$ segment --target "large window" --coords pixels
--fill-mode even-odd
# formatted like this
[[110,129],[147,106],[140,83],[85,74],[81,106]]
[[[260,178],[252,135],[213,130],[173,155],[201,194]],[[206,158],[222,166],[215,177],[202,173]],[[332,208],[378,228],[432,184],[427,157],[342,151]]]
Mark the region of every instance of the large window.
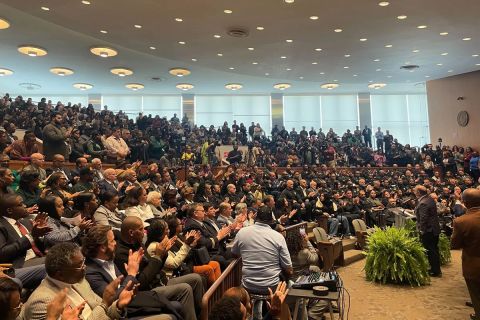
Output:
[[313,126],[317,132],[321,125],[321,119],[320,96],[284,96],[283,105],[284,103],[284,125],[287,131],[291,131],[294,127],[298,133],[304,125],[308,132]]
[[426,95],[371,95],[372,131],[376,131],[377,127],[381,127],[383,132],[387,130],[402,144],[409,144],[412,146],[422,146],[430,140],[429,133],[427,108]]
[[358,100],[357,95],[329,95],[327,96],[322,96],[321,101],[322,123],[322,127],[326,133],[331,127],[340,137],[349,129],[353,132],[359,124],[358,115]]
[[70,102],[72,105],[81,103],[82,106],[88,106],[88,96],[86,95],[59,95],[53,96],[47,95],[43,96],[39,95],[23,95],[24,99],[32,98],[32,100],[36,103],[40,102],[42,98],[46,98],[48,103],[48,100],[51,100],[53,105],[55,106],[59,100],[62,104],[66,105]]
[[138,95],[139,96],[127,95],[104,95],[102,98],[102,108],[107,105],[108,110],[116,112],[120,111],[120,110],[127,114],[129,117],[135,119],[142,110],[142,96]]
[[183,115],[181,114],[182,106],[182,99],[180,95],[171,96],[150,95],[146,96],[143,96],[143,111],[144,115],[149,115],[150,113],[153,117],[157,115],[170,119],[176,114],[179,119],[182,119]]
[[249,95],[241,96],[207,96],[197,95],[195,98],[195,122],[198,126],[203,125],[207,126],[212,125],[216,127],[222,126],[226,120],[230,127],[235,119],[238,124],[243,123],[247,128],[252,122],[259,123],[268,136],[271,130],[270,111],[270,96],[253,96]]

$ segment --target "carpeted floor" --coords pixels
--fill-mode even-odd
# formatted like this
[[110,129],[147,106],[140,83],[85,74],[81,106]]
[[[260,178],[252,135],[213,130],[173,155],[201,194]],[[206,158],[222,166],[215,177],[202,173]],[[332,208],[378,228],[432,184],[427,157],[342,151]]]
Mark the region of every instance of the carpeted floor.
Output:
[[389,285],[382,285],[365,281],[364,269],[365,259],[338,270],[344,282],[345,288],[350,292],[351,298],[350,313],[348,319],[361,320],[467,320],[474,309],[465,306],[465,302],[470,299],[461,271],[461,251],[452,251],[452,261],[449,265],[442,268],[443,278],[432,278],[431,284],[423,287],[416,287]]

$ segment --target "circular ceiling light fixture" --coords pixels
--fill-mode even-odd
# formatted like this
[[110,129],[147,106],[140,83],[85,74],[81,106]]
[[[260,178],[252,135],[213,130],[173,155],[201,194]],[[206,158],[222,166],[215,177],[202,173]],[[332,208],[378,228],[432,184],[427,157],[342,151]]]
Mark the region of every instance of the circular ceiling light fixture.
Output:
[[448,32],[441,32],[440,34],[441,36],[445,36],[449,34]]
[[81,4],[90,5],[91,3],[91,2],[86,0],[80,1],[83,3]]
[[384,83],[372,83],[368,85],[369,88],[377,90],[382,88],[386,86],[386,84]]
[[313,20],[317,20],[320,18],[317,16],[310,16],[309,19]]
[[256,29],[260,31],[263,31],[265,28],[262,26],[257,26]]
[[469,41],[473,38],[467,37],[462,39],[464,41]]
[[7,19],[1,18],[0,19],[0,29],[6,29],[10,27],[10,25],[9,21],[5,20]]
[[111,73],[116,75],[120,77],[122,77],[129,76],[133,74],[133,71],[131,69],[118,67],[116,68],[112,68],[110,71]]
[[232,14],[233,12],[233,11],[229,9],[225,9],[224,12],[224,13],[228,14]]
[[416,27],[419,29],[425,29],[428,27],[425,25],[420,25]]
[[379,2],[378,5],[384,7],[388,6],[390,3],[386,1],[381,1],[383,2]]
[[402,20],[407,19],[407,16],[405,15],[400,15],[396,17],[398,18],[396,19]]
[[225,88],[233,91],[236,91],[242,88],[243,86],[242,84],[236,83],[230,83],[225,85]]
[[295,0],[284,0],[285,3],[290,4],[295,2]]
[[365,38],[361,38],[362,39],[358,39],[360,40],[358,41],[365,42],[369,39]]
[[42,6],[41,9],[44,11],[50,11],[50,8]]
[[23,45],[19,47],[18,46],[18,51],[23,54],[33,57],[43,56],[47,55],[47,51],[44,49],[40,47],[31,45]]
[[115,49],[108,47],[92,47],[91,49],[90,47],[90,52],[95,55],[105,58],[116,56],[118,53]]
[[12,75],[14,72],[12,70],[4,68],[0,68],[0,77]]
[[191,71],[189,69],[183,68],[173,68],[169,70],[169,73],[172,75],[179,77],[187,76],[191,74]]
[[75,72],[71,69],[62,67],[54,67],[50,69],[50,72],[59,76],[68,76],[73,74]]
[[73,84],[73,87],[83,91],[88,90],[93,88],[93,85],[86,83],[77,83]]
[[183,19],[181,18],[175,18],[175,21],[178,22],[183,22]]
[[321,85],[321,88],[325,89],[332,90],[340,86],[339,85],[338,83],[326,83]]
[[283,90],[287,89],[291,87],[291,84],[287,83],[278,83],[273,86],[274,88],[279,90]]
[[145,86],[143,84],[137,83],[128,83],[130,84],[126,84],[125,87],[134,91],[136,91],[144,88]]
[[177,88],[181,90],[186,91],[190,90],[194,88],[194,85],[187,83],[180,83],[176,85],[176,89]]
[[37,84],[33,83],[20,83],[19,86],[27,90],[34,90],[41,89],[41,86]]
[[343,31],[342,29],[338,28],[333,30],[335,31],[333,32],[339,33]]

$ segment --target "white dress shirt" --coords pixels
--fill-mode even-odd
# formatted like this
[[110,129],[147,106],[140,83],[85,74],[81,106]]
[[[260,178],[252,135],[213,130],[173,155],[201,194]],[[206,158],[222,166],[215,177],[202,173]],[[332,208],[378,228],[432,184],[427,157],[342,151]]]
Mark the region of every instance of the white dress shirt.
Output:
[[[19,236],[19,237],[23,237],[23,236],[20,230],[17,225],[16,226],[17,221],[11,218],[4,216],[4,217],[12,226]],[[35,258],[36,258],[36,255],[32,249],[28,249],[26,252],[25,261]],[[30,234],[25,236],[31,241],[29,242],[33,243],[34,240]],[[27,229],[26,226],[25,229]]]
[[[75,289],[72,284],[66,283],[56,279],[47,276],[51,282],[61,289],[68,288],[67,294],[67,298],[70,299],[71,303],[72,303],[71,307],[73,308],[79,305],[85,301],[85,300]],[[86,303],[82,313],[81,314],[82,318],[84,319],[88,319],[92,312],[92,310],[88,303]]]

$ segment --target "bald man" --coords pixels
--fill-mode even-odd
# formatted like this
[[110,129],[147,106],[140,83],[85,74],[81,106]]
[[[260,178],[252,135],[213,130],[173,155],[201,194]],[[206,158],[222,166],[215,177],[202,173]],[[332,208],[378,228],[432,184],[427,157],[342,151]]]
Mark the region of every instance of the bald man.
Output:
[[38,173],[39,175],[39,179],[42,181],[46,179],[47,175],[45,169],[42,168],[43,162],[44,164],[45,159],[44,155],[40,153],[33,153],[30,158],[30,164],[25,167],[24,167],[22,171],[34,171]]
[[475,312],[471,319],[480,319],[480,190],[469,188],[462,193],[462,199],[467,209],[466,213],[462,216],[455,219],[453,223],[453,233],[451,239],[451,245],[452,249],[463,249],[462,254],[462,267],[463,273]]
[[[193,273],[178,277],[168,279],[165,284],[165,279],[160,279],[163,274],[162,269],[169,251],[159,242],[156,247],[155,254],[163,258],[154,258],[148,255],[144,256],[140,264],[138,273],[136,277],[140,284],[139,290],[152,290],[163,296],[171,301],[179,301],[183,306],[184,320],[196,320],[195,305],[200,306],[204,291],[202,277],[198,274]],[[119,270],[125,275],[127,275],[125,267],[128,263],[129,255],[130,251],[134,252],[143,247],[144,227],[142,220],[137,217],[131,216],[127,216],[124,220],[121,226],[121,235],[116,248],[114,261]],[[147,252],[146,247],[143,251]]]
[[91,167],[94,179],[94,182],[97,183],[104,178],[104,174],[102,168],[102,163],[101,159],[97,158],[93,158],[91,162]]
[[118,188],[117,175],[115,169],[111,168],[107,168],[103,173],[103,179],[99,180],[97,183],[98,187],[100,191],[100,196],[108,191],[113,192],[118,192]]
[[432,197],[428,196],[428,191],[426,187],[422,185],[417,185],[414,189],[414,193],[418,200],[415,210],[417,229],[420,235],[421,242],[427,251],[427,254],[430,266],[430,270],[429,272],[432,277],[440,277],[442,273],[440,267],[440,256],[438,246],[440,228],[436,204]]

